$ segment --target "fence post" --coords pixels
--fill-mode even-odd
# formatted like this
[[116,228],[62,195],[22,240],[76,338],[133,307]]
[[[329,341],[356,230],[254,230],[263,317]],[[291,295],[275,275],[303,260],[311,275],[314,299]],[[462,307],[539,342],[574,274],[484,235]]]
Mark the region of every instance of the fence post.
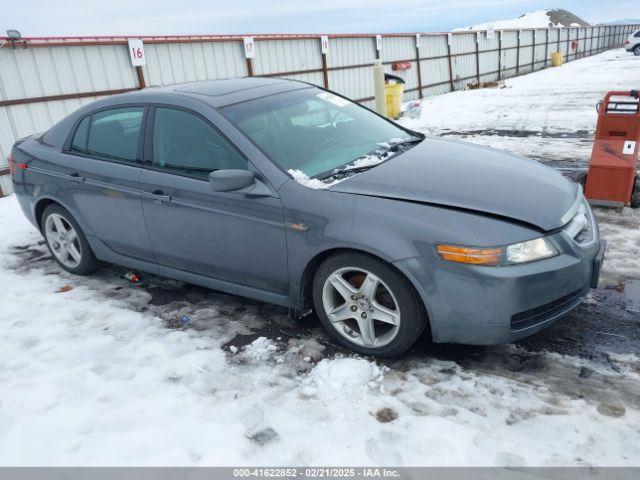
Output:
[[516,76],[519,75],[519,66],[520,56],[521,34],[521,30],[518,30],[517,45],[516,65]]
[[454,92],[453,73],[452,63],[451,52],[451,33],[447,33],[447,52],[449,75],[450,90]]
[[420,44],[421,38],[420,34],[416,34],[416,56],[417,74],[418,88],[419,98],[422,99],[423,97],[423,93],[421,68],[420,57]]
[[136,66],[135,69],[137,77],[138,83],[138,89],[144,89],[146,86],[142,67],[140,66]]
[[255,55],[255,42],[253,37],[243,37],[242,41],[243,45],[246,62],[247,69],[247,73],[249,77],[254,77],[253,64],[253,59]]
[[476,76],[478,87],[480,87],[480,64],[479,49],[480,35],[480,31],[476,31],[476,47],[475,51],[476,61]]
[[531,71],[534,72],[535,70],[535,51],[537,46],[536,44],[537,30],[533,30],[532,48],[531,67]]
[[571,28],[568,28],[567,31],[567,35],[566,54],[566,62],[569,62],[570,50],[570,36]]
[[501,80],[502,76],[502,30],[498,31],[498,80]]
[[561,31],[558,27],[557,32],[557,46],[556,51],[558,52],[562,51],[560,49]]
[[322,70],[323,76],[323,85],[325,89],[329,89],[328,68],[327,56],[328,50],[328,36],[321,36],[320,38]]
[[548,62],[549,52],[548,53],[549,45],[549,38],[550,30],[548,27],[546,31],[545,44],[545,62],[544,64],[546,68],[548,66]]

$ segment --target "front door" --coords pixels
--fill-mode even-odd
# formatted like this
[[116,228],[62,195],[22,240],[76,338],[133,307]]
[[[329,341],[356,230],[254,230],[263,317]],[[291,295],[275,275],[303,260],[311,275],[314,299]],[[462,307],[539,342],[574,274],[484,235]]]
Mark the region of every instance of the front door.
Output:
[[287,259],[282,207],[279,199],[272,197],[251,197],[231,192],[214,192],[209,188],[208,176],[211,171],[225,169],[249,169],[246,158],[207,120],[194,112],[168,107],[156,107],[152,109],[147,131],[151,135],[149,159],[141,175],[142,205],[150,241],[161,270],[167,267],[265,291],[284,294],[288,292]]

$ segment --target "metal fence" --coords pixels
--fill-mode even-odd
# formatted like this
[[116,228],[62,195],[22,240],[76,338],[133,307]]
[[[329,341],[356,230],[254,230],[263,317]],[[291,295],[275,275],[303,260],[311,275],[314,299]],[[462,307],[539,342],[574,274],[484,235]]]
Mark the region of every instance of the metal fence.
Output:
[[640,27],[636,25],[605,26],[514,30],[467,32],[370,35],[328,35],[328,49],[322,48],[320,35],[255,35],[253,57],[247,54],[244,44],[245,36],[182,36],[142,37],[147,65],[132,67],[127,37],[31,37],[14,42],[0,36],[0,196],[12,192],[6,159],[15,139],[46,129],[77,108],[100,97],[151,86],[160,86],[192,81],[252,76],[283,77],[306,81],[328,88],[370,106],[373,99],[372,67],[374,60],[380,59],[387,69],[406,81],[405,99],[415,99],[465,88],[469,82],[493,81],[531,72],[548,66],[551,52],[561,52],[566,62],[621,46],[629,34]]

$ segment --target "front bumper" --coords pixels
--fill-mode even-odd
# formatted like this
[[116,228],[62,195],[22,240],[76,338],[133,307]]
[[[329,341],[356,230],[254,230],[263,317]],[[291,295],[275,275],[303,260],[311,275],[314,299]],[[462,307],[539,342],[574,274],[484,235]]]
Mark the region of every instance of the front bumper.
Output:
[[436,258],[413,258],[400,261],[395,264],[413,281],[424,301],[429,315],[433,342],[484,345],[508,343],[538,332],[577,307],[586,296],[590,288],[596,286],[604,254],[604,243],[596,237],[588,246],[579,246],[559,232],[551,238],[563,246],[561,254],[556,257],[526,264],[501,267],[488,267],[457,264]]

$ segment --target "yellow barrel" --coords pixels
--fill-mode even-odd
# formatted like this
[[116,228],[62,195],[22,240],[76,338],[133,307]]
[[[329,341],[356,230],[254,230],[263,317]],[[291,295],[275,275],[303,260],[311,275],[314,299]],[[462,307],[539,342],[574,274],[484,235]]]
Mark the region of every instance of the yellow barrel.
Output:
[[387,82],[385,86],[387,109],[387,115],[389,118],[398,119],[400,116],[401,110],[402,98],[404,90],[404,84],[400,83],[393,83]]
[[551,65],[554,67],[562,66],[563,62],[563,54],[560,52],[552,52],[551,55]]

